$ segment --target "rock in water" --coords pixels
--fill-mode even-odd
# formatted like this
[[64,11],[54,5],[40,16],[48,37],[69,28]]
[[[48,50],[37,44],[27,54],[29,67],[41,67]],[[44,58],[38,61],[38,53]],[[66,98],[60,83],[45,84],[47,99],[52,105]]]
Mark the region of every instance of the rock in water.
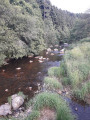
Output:
[[15,95],[13,95],[12,98],[12,104],[13,110],[17,110],[24,102],[24,100],[21,96]]
[[4,103],[6,104],[0,106],[0,116],[5,116],[12,113],[11,111],[11,107],[8,103]]

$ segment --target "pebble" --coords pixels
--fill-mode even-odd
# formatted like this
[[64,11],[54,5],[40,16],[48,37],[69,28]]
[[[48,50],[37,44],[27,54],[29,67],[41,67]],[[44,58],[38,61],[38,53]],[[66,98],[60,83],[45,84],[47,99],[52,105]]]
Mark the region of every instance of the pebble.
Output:
[[75,110],[76,111],[79,109],[76,107]]
[[5,72],[4,68],[2,71]]
[[52,57],[54,54],[55,53],[51,53]]
[[8,92],[10,90],[6,89],[5,88],[5,92]]
[[45,53],[48,54],[48,52]]
[[29,87],[30,92],[32,89],[32,87]]
[[50,52],[51,52],[51,48],[48,48],[47,51]]
[[43,56],[39,57],[39,60],[42,60],[43,58]]
[[49,60],[49,58],[46,59]]
[[34,56],[28,56],[28,58],[32,58]]
[[30,60],[29,62],[31,63],[34,62]]
[[19,67],[17,68],[15,69],[17,70],[21,70],[21,68]]
[[58,51],[59,50],[55,48],[54,51]]
[[43,61],[39,60],[39,63],[43,63]]

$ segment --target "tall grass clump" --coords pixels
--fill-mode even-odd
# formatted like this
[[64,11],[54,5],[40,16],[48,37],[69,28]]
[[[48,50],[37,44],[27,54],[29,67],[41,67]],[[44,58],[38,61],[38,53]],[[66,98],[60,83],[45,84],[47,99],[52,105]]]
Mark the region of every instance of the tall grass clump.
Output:
[[56,77],[51,78],[53,77],[45,77],[44,81],[46,85],[46,88],[51,89],[62,89],[63,88],[61,84]]
[[[65,77],[65,76],[69,79],[67,79],[69,83],[72,87],[72,88],[76,88],[80,83],[81,85],[81,81],[82,83],[86,78],[87,80],[87,77],[90,71],[90,66],[89,62],[90,58],[90,43],[84,43],[77,45],[77,46],[70,50],[66,51],[66,53],[64,57],[65,65],[66,74],[62,75]],[[63,80],[67,82],[66,79],[66,78]]]
[[90,94],[90,81],[85,83],[81,86],[81,89],[78,88],[73,91],[73,95],[77,98],[81,100],[84,100],[85,102],[86,95],[89,94]]
[[53,77],[54,76],[60,78],[60,71],[59,67],[51,67],[50,69],[49,67],[48,74],[49,76]]
[[[41,93],[36,96],[35,97],[33,101],[33,111],[39,111],[46,107],[48,107],[50,109],[55,109],[57,116],[56,120],[74,120],[74,117],[71,113],[71,111],[66,103],[58,94],[49,92],[47,93],[48,92],[43,92]],[[28,120],[30,119],[25,119]],[[32,120],[34,120],[33,118]]]

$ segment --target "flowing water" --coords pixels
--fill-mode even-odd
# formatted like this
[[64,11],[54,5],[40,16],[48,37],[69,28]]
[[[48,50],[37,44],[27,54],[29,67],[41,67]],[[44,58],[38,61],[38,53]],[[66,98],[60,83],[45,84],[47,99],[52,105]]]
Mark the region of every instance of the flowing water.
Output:
[[[40,56],[43,56],[44,58],[43,62],[39,62],[37,57],[31,57],[29,58],[25,57],[21,59],[16,60],[14,59],[9,61],[7,65],[1,67],[0,70],[0,105],[1,105],[7,102],[9,96],[10,96],[21,91],[26,95],[28,95],[29,98],[33,97],[35,93],[38,89],[38,84],[42,85],[43,84],[43,80],[46,75],[49,68],[55,66],[60,66],[60,61],[61,61],[63,56],[61,55],[60,54],[60,48],[59,46],[59,51],[53,51],[48,54],[46,54],[46,50],[40,53]],[[76,114],[78,118],[78,120],[90,120],[90,107],[86,105],[85,106],[77,103],[67,98],[65,98],[68,103],[69,103],[72,110],[74,114]],[[32,87],[32,90],[29,89],[29,87]],[[15,69],[17,68],[21,68],[19,70]],[[74,109],[77,108],[77,111]],[[32,61],[34,62],[29,62]],[[54,54],[51,54],[52,53]]]

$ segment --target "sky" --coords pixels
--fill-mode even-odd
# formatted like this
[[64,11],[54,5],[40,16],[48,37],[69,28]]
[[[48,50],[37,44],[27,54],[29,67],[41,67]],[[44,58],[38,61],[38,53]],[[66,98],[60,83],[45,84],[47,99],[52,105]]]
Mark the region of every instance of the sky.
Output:
[[90,8],[90,0],[50,0],[53,6],[54,5],[57,7],[63,9],[61,10],[65,10],[75,13],[82,13],[86,11],[86,10]]

